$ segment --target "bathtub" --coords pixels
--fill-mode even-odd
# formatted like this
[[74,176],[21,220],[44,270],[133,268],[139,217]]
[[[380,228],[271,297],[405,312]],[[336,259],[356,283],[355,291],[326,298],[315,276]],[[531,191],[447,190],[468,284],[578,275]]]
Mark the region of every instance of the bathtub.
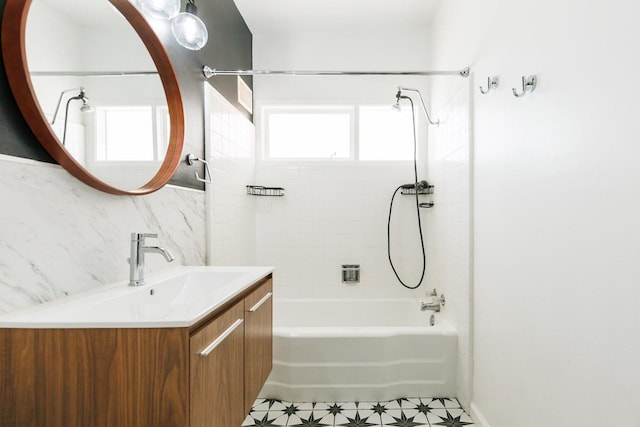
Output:
[[455,397],[457,348],[457,333],[452,326],[439,319],[434,326],[429,326],[430,312],[420,312],[419,303],[412,299],[382,300],[332,300],[274,299],[274,363],[273,370],[260,394],[264,398],[276,398],[291,402],[366,401],[385,401],[403,397]]

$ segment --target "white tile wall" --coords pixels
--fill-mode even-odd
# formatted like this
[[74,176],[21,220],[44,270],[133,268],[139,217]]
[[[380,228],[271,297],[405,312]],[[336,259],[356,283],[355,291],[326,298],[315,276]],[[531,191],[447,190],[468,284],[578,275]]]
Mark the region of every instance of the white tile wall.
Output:
[[[371,165],[347,163],[302,163],[291,165],[259,162],[257,166],[257,184],[286,187],[287,194],[283,199],[257,199],[257,261],[276,265],[276,289],[282,296],[354,298],[385,297],[413,297],[397,281],[387,261],[386,237],[389,202],[394,189],[399,185],[413,181],[412,165],[408,162],[404,164]],[[297,33],[295,37],[284,34],[258,34],[254,36],[254,68],[385,70],[392,64],[395,69],[415,70],[429,69],[429,55],[420,54],[429,43],[428,28],[410,28],[393,31],[375,30],[348,34],[313,31]],[[261,107],[269,105],[316,105],[349,104],[392,105],[398,86],[424,89],[427,85],[425,78],[404,76],[364,77],[345,76],[317,77],[308,79],[286,76],[255,76],[254,85],[256,124],[261,120]],[[421,252],[418,245],[414,208],[409,197],[403,195],[396,205],[393,236],[399,240],[394,243],[394,259],[407,282],[417,282],[421,268]],[[356,285],[341,285],[340,266],[346,263],[360,263],[362,268],[361,284]],[[422,210],[426,221],[431,213],[427,210]]]
[[[411,293],[400,287],[387,261],[387,221],[391,196],[398,185],[414,181],[410,162],[382,164],[327,162],[293,164],[289,163],[263,162],[257,166],[257,181],[260,185],[285,187],[285,197],[261,198],[257,201],[256,211],[257,263],[276,266],[277,280],[274,285],[281,297],[344,298],[393,297],[411,297]],[[418,244],[415,211],[410,196],[398,196],[395,203],[392,237],[394,259],[400,272],[408,282],[418,282],[421,270],[421,256]],[[359,284],[346,285],[341,283],[341,264],[361,264],[361,280]],[[422,212],[425,217],[430,213]]]
[[445,105],[436,109],[441,122],[440,127],[430,127],[430,134],[428,163],[429,181],[435,185],[434,201],[436,204],[431,213],[431,220],[427,222],[428,244],[429,253],[428,264],[432,279],[431,283],[440,293],[445,294],[447,303],[442,312],[457,328],[459,336],[458,369],[458,389],[457,396],[465,408],[470,406],[471,390],[472,356],[471,335],[472,325],[471,306],[472,291],[471,284],[471,200],[472,190],[471,183],[470,94],[468,81],[462,81],[453,95]]
[[211,170],[213,182],[207,185],[207,239],[208,251],[207,262],[211,265],[255,265],[255,198],[246,194],[246,186],[254,183],[255,170],[254,125],[237,110],[209,84],[205,82],[205,151]]

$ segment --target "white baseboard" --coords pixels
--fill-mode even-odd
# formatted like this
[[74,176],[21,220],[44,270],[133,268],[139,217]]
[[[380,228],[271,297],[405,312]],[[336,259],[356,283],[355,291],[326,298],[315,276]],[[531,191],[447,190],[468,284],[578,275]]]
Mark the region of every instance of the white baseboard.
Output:
[[474,422],[476,426],[477,427],[490,427],[489,423],[488,423],[480,410],[474,402],[472,402],[470,406],[470,415]]

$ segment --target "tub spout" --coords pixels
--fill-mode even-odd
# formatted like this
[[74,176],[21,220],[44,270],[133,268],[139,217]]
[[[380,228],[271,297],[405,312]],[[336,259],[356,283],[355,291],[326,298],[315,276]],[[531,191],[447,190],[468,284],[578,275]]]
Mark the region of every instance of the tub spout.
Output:
[[433,301],[435,302],[428,303],[422,302],[421,305],[421,311],[425,311],[430,310],[437,312],[440,312],[441,308],[441,305],[439,301]]

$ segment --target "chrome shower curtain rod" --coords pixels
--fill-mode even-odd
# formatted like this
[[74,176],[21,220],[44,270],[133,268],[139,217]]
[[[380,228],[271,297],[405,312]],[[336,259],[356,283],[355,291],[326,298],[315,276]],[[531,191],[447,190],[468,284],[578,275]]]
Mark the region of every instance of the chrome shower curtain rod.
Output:
[[312,76],[449,76],[469,77],[469,67],[459,70],[429,71],[309,71],[281,70],[277,71],[271,70],[217,70],[205,65],[202,70],[204,76],[208,79],[214,76],[223,76],[230,75],[245,76],[268,75]]

